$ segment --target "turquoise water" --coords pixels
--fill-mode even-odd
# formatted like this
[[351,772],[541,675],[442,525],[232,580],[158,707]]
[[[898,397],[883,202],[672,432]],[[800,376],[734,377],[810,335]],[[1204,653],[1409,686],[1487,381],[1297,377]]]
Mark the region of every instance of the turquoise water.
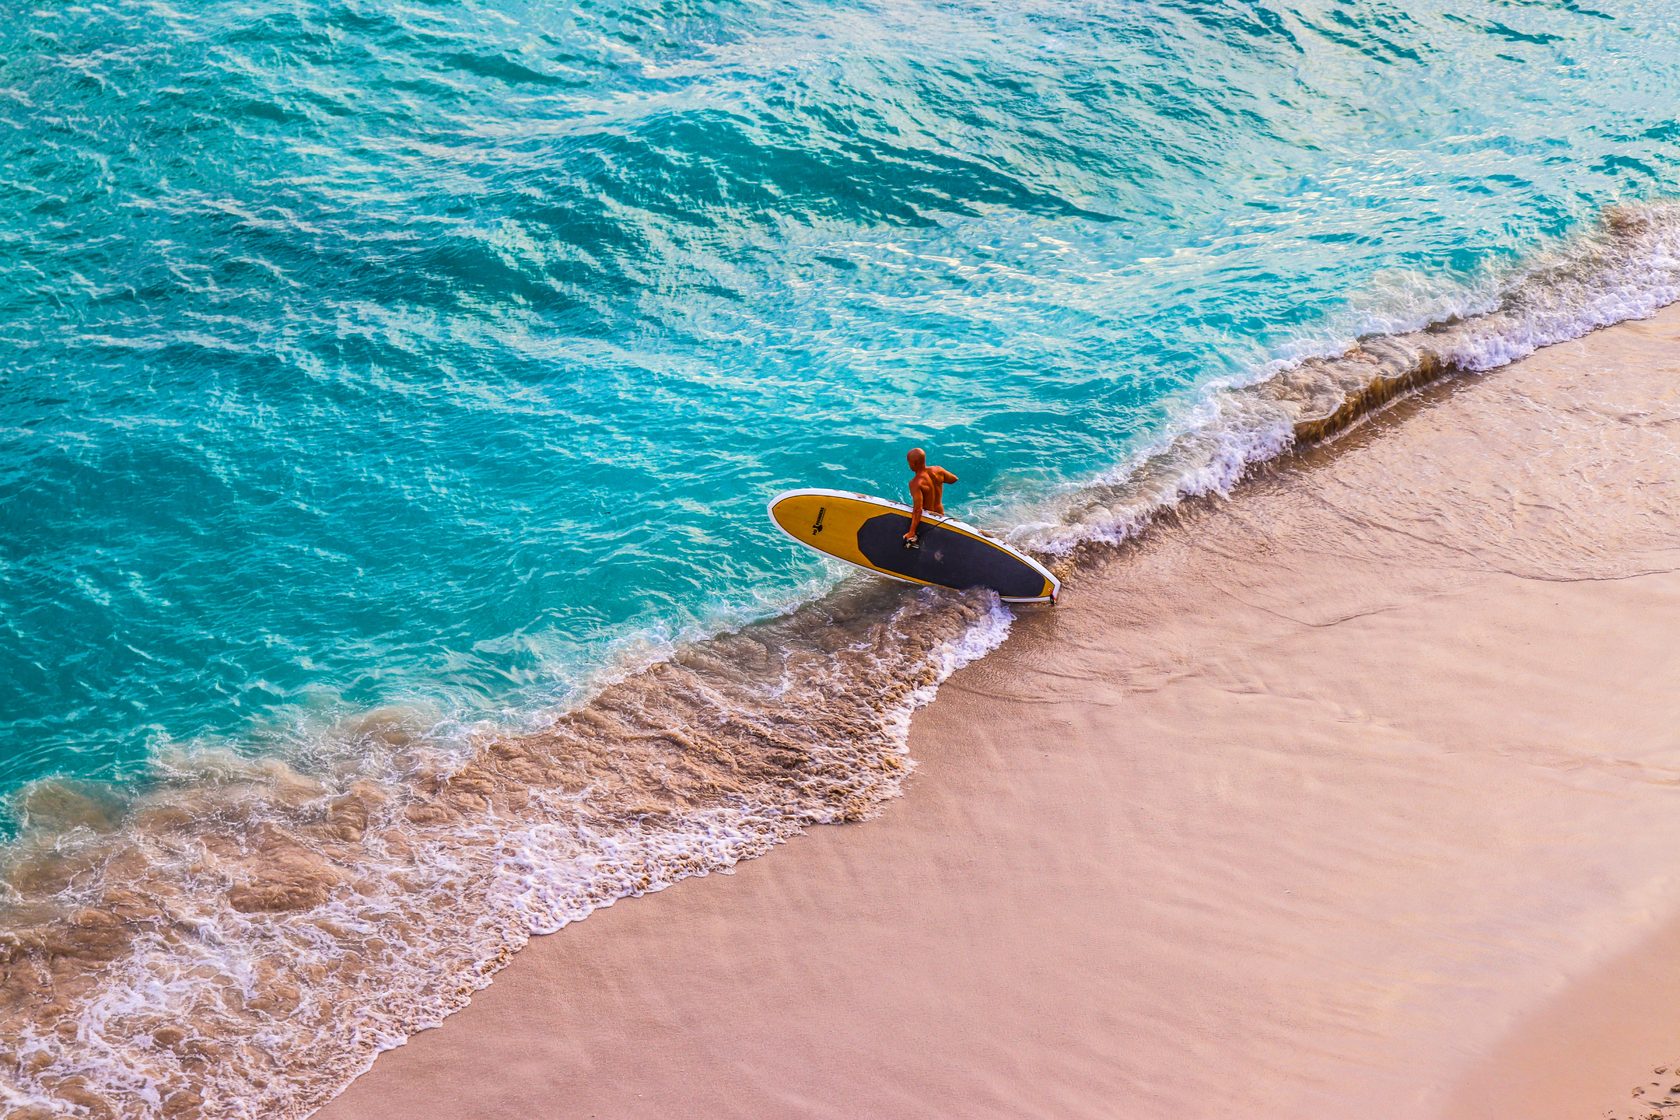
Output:
[[1186,494],[1218,491],[1379,379],[1449,364],[1477,370],[1679,298],[1680,28],[1664,3],[1133,2],[1103,5],[407,3],[123,1],[9,11],[0,44],[0,830],[0,1114],[304,1117],[388,1048],[461,1006],[526,941],[620,899],[738,864],[817,824],[866,818],[902,788],[908,716],[952,669],[1002,641],[1011,616],[994,602],[853,580],[785,540],[763,511],[777,490],[816,485],[899,494],[911,443],[959,474],[953,509],[1043,552],[1124,535]]
[[898,492],[905,446],[921,442],[964,479],[954,496],[962,513],[1004,529],[1037,501],[1158,441],[1208,387],[1254,376],[1269,360],[1438,314],[1617,202],[1662,195],[1680,168],[1680,35],[1665,4],[1128,3],[1107,5],[714,3],[584,4],[163,3],[159,0],[14,12],[0,54],[0,788],[47,776],[130,778],[165,744],[231,741],[256,750],[357,712],[397,703],[448,719],[514,719],[568,698],[616,656],[785,608],[839,578],[770,530],[765,498],[795,484]]

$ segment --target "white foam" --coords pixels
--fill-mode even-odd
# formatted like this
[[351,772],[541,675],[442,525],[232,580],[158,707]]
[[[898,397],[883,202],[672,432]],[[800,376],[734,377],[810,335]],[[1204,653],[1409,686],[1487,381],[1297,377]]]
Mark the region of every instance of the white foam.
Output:
[[[1226,496],[1256,464],[1281,456],[1295,447],[1294,427],[1311,401],[1254,392],[1315,362],[1330,363],[1363,343],[1435,355],[1443,365],[1470,372],[1485,372],[1614,323],[1643,318],[1680,299],[1680,203],[1640,203],[1610,210],[1600,227],[1541,254],[1524,269],[1482,275],[1447,293],[1432,292],[1426,278],[1410,273],[1389,274],[1353,302],[1348,316],[1323,337],[1293,339],[1248,376],[1215,381],[1153,442],[1114,469],[1080,483],[1051,499],[1010,536],[1017,544],[1053,555],[1065,555],[1086,542],[1117,544],[1141,532],[1160,513],[1191,497]],[[1339,402],[1364,370],[1356,366],[1345,385],[1329,385]]]

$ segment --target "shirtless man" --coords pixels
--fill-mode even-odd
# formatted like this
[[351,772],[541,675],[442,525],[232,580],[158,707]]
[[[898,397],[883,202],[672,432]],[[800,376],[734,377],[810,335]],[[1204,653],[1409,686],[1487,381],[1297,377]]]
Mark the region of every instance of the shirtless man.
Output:
[[914,473],[909,485],[913,508],[909,530],[904,536],[906,548],[918,547],[918,532],[924,512],[943,515],[942,492],[944,484],[958,482],[957,476],[941,467],[927,465],[925,451],[919,447],[910,449],[907,455],[908,465]]

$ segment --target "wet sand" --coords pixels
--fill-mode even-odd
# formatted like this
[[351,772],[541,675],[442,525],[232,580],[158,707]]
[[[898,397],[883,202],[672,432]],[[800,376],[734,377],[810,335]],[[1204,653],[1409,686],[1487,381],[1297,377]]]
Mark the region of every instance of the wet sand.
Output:
[[954,676],[911,726],[917,774],[877,820],[816,831],[740,868],[610,908],[527,947],[468,1009],[390,1053],[318,1115],[325,1118],[598,1116],[1003,1117],[1595,1117],[1636,1104],[1629,1092],[1680,1053],[1680,423],[1680,308],[1434,387],[1325,447],[1273,468],[1225,501],[1190,508],[1126,549],[1084,563],[1056,609],[1023,614],[1004,648]]

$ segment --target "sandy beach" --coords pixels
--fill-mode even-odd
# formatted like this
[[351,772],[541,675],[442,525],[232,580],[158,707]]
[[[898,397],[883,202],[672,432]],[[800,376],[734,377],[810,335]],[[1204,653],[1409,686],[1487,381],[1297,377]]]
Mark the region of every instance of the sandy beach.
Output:
[[916,776],[876,820],[817,830],[741,868],[618,905],[530,945],[468,1009],[390,1053],[319,1114],[322,1118],[600,1116],[1000,1117],[1589,1118],[1662,1099],[1652,1071],[1680,1055],[1680,733],[1680,435],[1680,307],[1484,374],[1437,383],[1334,442],[1271,467],[1226,500],[1195,505],[1123,549],[1081,559],[1058,609],[1023,612],[1004,648],[954,676],[912,723]]

